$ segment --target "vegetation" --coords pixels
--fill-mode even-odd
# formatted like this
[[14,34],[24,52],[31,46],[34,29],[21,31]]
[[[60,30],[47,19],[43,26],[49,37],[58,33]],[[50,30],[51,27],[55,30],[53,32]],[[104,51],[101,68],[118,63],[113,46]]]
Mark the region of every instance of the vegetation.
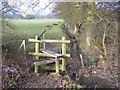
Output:
[[[2,22],[3,29],[2,34],[2,44],[1,44],[3,51],[2,56],[3,56],[2,60],[3,62],[2,69],[3,73],[2,87],[5,88],[73,88],[95,88],[93,89],[102,88],[118,88],[118,73],[119,75],[118,68],[119,68],[118,61],[118,39],[119,41],[118,32],[118,28],[119,20],[118,22],[119,17],[118,17],[120,6],[120,2],[97,2],[99,3],[91,2],[66,2],[54,3],[54,8],[53,13],[46,17],[54,17],[54,14],[58,19],[38,19],[40,14],[37,10],[34,15],[32,14],[26,14],[25,18],[22,13],[24,13],[21,9],[21,5],[25,5],[21,0],[17,0],[10,3],[6,1],[3,2],[2,15],[3,13]],[[33,57],[29,56],[28,53],[30,51],[34,51],[34,47],[35,45],[28,43],[28,39],[33,38],[37,35],[39,35],[45,30],[46,30],[45,34],[45,38],[52,39],[61,39],[62,35],[66,35],[68,40],[70,38],[70,43],[67,47],[67,52],[70,53],[71,57],[67,58],[66,65],[66,71],[60,71],[59,75],[55,73],[53,74],[49,74],[53,71],[43,71],[44,66],[37,69],[40,70],[36,76],[34,72]],[[61,46],[53,44],[47,44],[47,49],[61,54]],[[33,0],[33,2],[29,2],[28,6],[34,11],[34,10],[40,2],[37,0]],[[19,49],[21,44],[25,39],[26,43],[27,52]],[[52,60],[52,58],[46,58],[42,57],[39,61],[44,60],[48,60],[48,59]],[[54,66],[54,62],[45,67],[49,68]],[[43,10],[47,8],[51,3],[51,2],[45,7],[43,7]],[[35,46],[39,46],[38,42]],[[35,51],[39,51],[38,49]],[[61,65],[61,60],[60,63]]]

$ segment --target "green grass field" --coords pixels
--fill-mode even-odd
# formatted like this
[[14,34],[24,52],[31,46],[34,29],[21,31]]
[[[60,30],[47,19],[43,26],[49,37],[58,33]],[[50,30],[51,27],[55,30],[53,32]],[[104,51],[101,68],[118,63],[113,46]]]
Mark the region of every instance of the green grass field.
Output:
[[[18,47],[20,44],[21,43],[20,40],[26,40],[26,41],[30,38],[35,38],[35,36],[40,34],[46,29],[48,28],[45,26],[50,25],[54,26],[52,28],[45,33],[45,38],[52,39],[62,39],[60,38],[64,35],[60,27],[61,25],[61,23],[62,25],[64,21],[61,19],[46,19],[32,20],[28,20],[16,19],[18,20],[14,19],[13,20],[9,20],[9,21],[14,28],[14,29],[3,30],[2,35],[2,41],[3,43],[7,43],[5,46],[4,44],[5,48],[8,47],[16,47],[14,46]],[[57,25],[53,25],[54,24],[59,24]]]

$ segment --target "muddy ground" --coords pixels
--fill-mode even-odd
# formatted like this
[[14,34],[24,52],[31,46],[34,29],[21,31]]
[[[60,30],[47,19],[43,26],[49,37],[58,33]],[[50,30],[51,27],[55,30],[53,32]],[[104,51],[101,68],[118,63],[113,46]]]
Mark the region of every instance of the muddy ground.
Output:
[[3,52],[3,68],[2,85],[3,83],[2,87],[5,88],[110,88],[117,89],[118,87],[118,66],[112,66],[108,68],[105,71],[103,68],[99,67],[93,67],[89,66],[89,67],[82,68],[80,64],[80,61],[74,57],[72,58],[68,58],[67,61],[67,70],[63,72],[60,72],[60,75],[58,75],[54,74],[54,71],[47,71],[41,70],[39,73],[39,75],[34,74],[34,70],[33,61],[32,62],[33,57],[27,54],[27,57],[25,61],[24,53],[15,54],[17,53],[14,51],[6,51],[8,52]]

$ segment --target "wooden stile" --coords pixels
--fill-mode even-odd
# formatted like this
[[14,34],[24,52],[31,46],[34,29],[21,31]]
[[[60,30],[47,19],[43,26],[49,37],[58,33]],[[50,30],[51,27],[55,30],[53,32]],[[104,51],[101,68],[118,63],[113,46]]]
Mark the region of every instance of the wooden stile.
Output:
[[[60,70],[65,71],[66,69],[66,58],[70,57],[70,54],[66,54],[66,44],[71,42],[69,41],[71,40],[66,40],[66,38],[64,37],[62,37],[62,40],[45,40],[44,36],[43,35],[43,40],[38,40],[38,36],[35,36],[35,39],[30,39],[27,41],[32,42],[36,43],[35,44],[35,52],[29,52],[29,54],[35,56],[35,59],[38,60],[39,60],[39,57],[51,57],[54,59],[50,60],[40,61],[34,62],[35,70],[35,71],[33,72],[38,73],[38,66],[42,66],[41,67],[44,65],[49,64],[55,62],[55,69],[57,74],[59,74],[59,72]],[[59,54],[45,49],[45,43],[58,43],[62,44],[62,54]],[[44,49],[40,49],[40,43],[43,43]],[[60,66],[59,60],[60,62],[61,57],[62,59],[62,63]]]

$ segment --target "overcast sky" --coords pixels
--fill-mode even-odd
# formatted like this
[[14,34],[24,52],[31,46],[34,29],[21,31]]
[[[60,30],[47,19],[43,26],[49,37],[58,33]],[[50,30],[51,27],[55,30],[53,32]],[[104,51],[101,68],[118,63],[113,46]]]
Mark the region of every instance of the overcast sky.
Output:
[[[25,14],[35,14],[35,13],[38,13],[42,15],[45,15],[51,13],[52,10],[52,7],[53,5],[52,4],[49,5],[49,7],[47,7],[44,11],[43,9],[49,4],[50,0],[8,0],[10,5],[13,4],[16,2],[17,6],[19,6],[19,8],[23,13],[24,16]],[[39,2],[39,4],[37,5],[35,7],[34,6],[31,6],[31,3],[34,3],[37,4]],[[35,3],[35,1],[38,1]],[[34,7],[34,9],[32,9]],[[14,3],[13,2],[14,2]]]

